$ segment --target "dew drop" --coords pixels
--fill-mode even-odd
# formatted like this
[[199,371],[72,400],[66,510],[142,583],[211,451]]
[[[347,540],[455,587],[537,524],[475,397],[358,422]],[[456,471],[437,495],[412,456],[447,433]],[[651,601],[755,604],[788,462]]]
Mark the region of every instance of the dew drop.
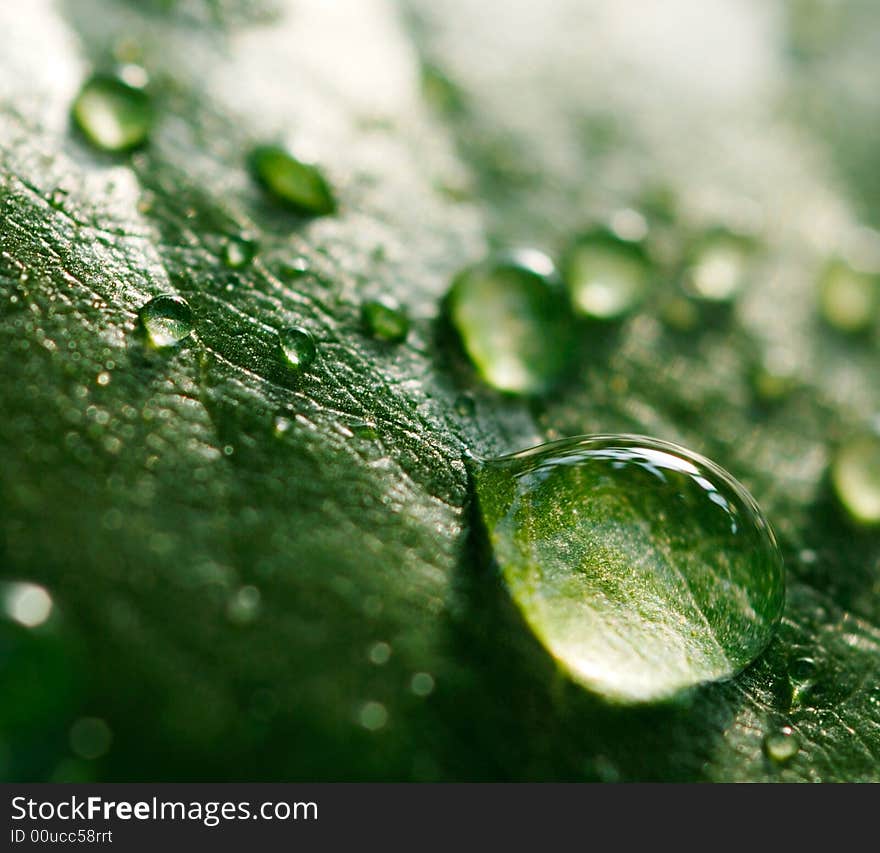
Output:
[[389,661],[392,653],[392,648],[388,643],[380,641],[372,645],[369,650],[368,655],[370,662],[376,665],[384,665]]
[[279,331],[279,348],[284,359],[289,368],[297,372],[305,372],[314,361],[317,355],[317,349],[312,334],[300,327],[289,327]]
[[851,440],[839,449],[832,464],[831,481],[836,497],[851,519],[860,525],[871,526],[880,524],[880,436],[869,435]]
[[616,320],[629,313],[641,303],[647,291],[651,269],[651,265],[643,246],[638,242],[623,239],[610,231],[598,230],[580,237],[567,251],[561,265],[563,278],[568,288],[575,311],[584,316],[599,320]]
[[348,423],[348,428],[354,437],[367,440],[374,440],[380,436],[375,424],[365,421],[354,421]]
[[182,297],[172,294],[163,294],[152,299],[138,310],[141,325],[153,346],[160,348],[171,347],[185,340],[193,331],[193,322],[192,311],[188,303]]
[[256,255],[258,246],[256,241],[242,237],[234,237],[227,240],[223,247],[223,260],[226,266],[232,269],[238,269],[244,267],[250,263]]
[[307,215],[323,215],[333,213],[337,207],[332,191],[322,174],[315,166],[301,161],[283,148],[276,146],[259,146],[250,153],[250,165],[254,175],[260,184],[277,200],[299,213]]
[[227,603],[227,616],[232,623],[239,625],[247,625],[252,623],[258,618],[261,602],[261,595],[258,587],[247,585],[237,590]]
[[763,741],[763,748],[766,756],[772,761],[778,764],[783,764],[788,762],[796,756],[800,748],[799,740],[789,726],[785,726],[778,731],[766,735]]
[[410,684],[410,688],[413,694],[420,697],[427,697],[434,691],[435,683],[433,676],[429,673],[425,672],[418,672],[413,675]]
[[780,553],[771,529],[751,496],[732,476],[707,459],[675,445],[643,436],[588,436],[559,441],[483,463],[474,476],[480,508],[493,552],[509,591],[531,630],[570,675],[589,689],[617,702],[642,702],[666,698],[702,682],[729,677],[747,666],[766,647],[780,618],[784,597],[784,574]]
[[754,244],[748,237],[723,230],[715,230],[704,236],[693,249],[684,277],[684,285],[688,292],[696,298],[713,303],[729,303],[736,299],[746,286],[751,267],[751,257],[754,252]]
[[310,266],[307,260],[301,257],[279,263],[279,270],[280,274],[287,278],[294,279],[299,278],[309,273]]
[[793,355],[784,350],[772,350],[752,364],[749,373],[750,382],[755,396],[759,402],[768,405],[778,403],[788,397],[797,388],[797,363]]
[[795,681],[803,683],[812,680],[815,676],[817,668],[814,660],[807,657],[802,657],[791,661],[788,667],[788,673],[790,678]]
[[537,251],[520,251],[465,269],[455,277],[446,300],[446,309],[452,325],[458,334],[464,349],[479,374],[488,384],[501,391],[513,394],[534,394],[548,390],[559,381],[570,362],[573,351],[573,339],[570,315],[550,259]]
[[406,313],[395,301],[388,297],[366,301],[362,306],[361,315],[362,322],[369,335],[378,340],[397,344],[405,339],[409,331],[410,324]]
[[112,732],[106,722],[100,718],[90,717],[82,717],[71,726],[69,737],[71,748],[78,757],[88,760],[98,759],[107,753],[111,745],[113,737]]
[[8,617],[23,626],[29,628],[38,627],[47,621],[53,609],[53,601],[47,590],[39,585],[26,582],[16,582],[5,585],[1,590],[3,607]]
[[476,414],[476,400],[472,394],[465,392],[458,395],[454,402],[454,408],[457,414],[463,418],[473,418]]
[[133,86],[114,76],[99,74],[90,78],[82,87],[73,104],[72,111],[73,119],[88,140],[96,147],[109,152],[121,152],[131,150],[145,143],[153,123],[153,113],[149,96],[140,88]]
[[820,281],[819,304],[821,315],[828,325],[841,332],[855,334],[867,331],[874,323],[880,307],[880,284],[877,277],[861,272],[840,261],[829,264]]
[[370,731],[376,731],[384,727],[388,720],[388,712],[384,705],[375,701],[367,701],[361,708],[358,715],[358,719],[361,725],[366,729]]

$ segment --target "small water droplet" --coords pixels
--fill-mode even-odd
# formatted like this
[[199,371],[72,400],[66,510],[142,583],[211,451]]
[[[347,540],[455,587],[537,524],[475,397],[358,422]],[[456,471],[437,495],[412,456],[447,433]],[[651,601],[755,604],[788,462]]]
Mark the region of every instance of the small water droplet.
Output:
[[152,299],[138,310],[141,325],[154,347],[161,348],[171,347],[185,340],[193,332],[193,319],[191,307],[183,298],[174,294],[163,294]]
[[550,260],[540,252],[522,251],[489,260],[460,272],[454,280],[446,300],[446,310],[465,351],[478,372],[488,384],[501,391],[513,394],[532,394],[546,391],[560,380],[572,357],[573,338],[570,314]]
[[300,327],[289,327],[279,331],[279,344],[280,350],[289,368],[297,372],[305,372],[314,361],[317,355],[317,350],[315,342],[311,334],[306,330]]
[[763,741],[763,748],[766,755],[769,759],[778,764],[783,764],[788,762],[796,756],[800,748],[799,739],[789,726],[785,726],[778,731],[766,735]]
[[246,625],[255,621],[259,614],[261,599],[260,590],[254,586],[248,585],[240,588],[230,599],[227,605],[227,616],[231,622],[240,625]]
[[233,269],[238,269],[250,264],[257,252],[258,246],[257,241],[243,237],[232,237],[227,240],[223,247],[223,259],[226,266]]
[[46,622],[50,616],[53,608],[53,601],[47,590],[39,585],[27,582],[15,582],[4,585],[1,590],[3,609],[9,618],[27,628],[35,628]]
[[701,238],[693,250],[684,277],[684,284],[689,293],[699,299],[713,303],[729,303],[736,299],[745,287],[751,268],[751,259],[755,249],[753,242],[748,237],[723,230],[713,230]]
[[307,215],[323,215],[333,213],[336,209],[336,203],[329,185],[316,166],[302,162],[283,148],[276,146],[259,146],[251,152],[250,159],[251,168],[257,180],[274,198],[299,213]]
[[410,324],[406,312],[389,296],[364,302],[361,312],[361,318],[365,329],[373,338],[390,343],[397,343],[403,341],[407,336]]
[[877,276],[861,272],[840,261],[834,261],[827,267],[821,279],[819,293],[819,305],[822,318],[833,328],[844,333],[855,334],[867,331],[874,325],[880,306],[880,281]]
[[361,439],[372,440],[378,438],[379,434],[374,423],[363,421],[356,421],[348,423],[348,428],[354,436]]
[[358,715],[358,719],[361,725],[366,729],[370,731],[376,731],[382,729],[386,724],[388,720],[388,712],[384,705],[376,701],[367,701],[361,708]]
[[108,385],[111,381],[111,377],[110,373],[106,371],[102,371],[97,375],[96,379],[96,383],[100,386],[104,387]]
[[818,560],[818,555],[816,551],[811,549],[803,549],[799,552],[798,557],[799,561],[804,565],[815,565]]
[[378,642],[370,647],[368,654],[369,661],[376,665],[383,665],[389,661],[392,651],[391,646],[385,642]]
[[433,677],[430,673],[424,672],[420,672],[414,674],[410,682],[410,689],[416,696],[423,697],[430,695],[433,691],[436,684]]
[[832,463],[831,474],[831,482],[837,498],[851,519],[859,524],[867,526],[880,524],[880,436],[867,435],[852,440],[840,447]]
[[471,418],[475,416],[476,412],[476,402],[472,394],[466,392],[457,396],[454,405],[455,411],[460,417],[467,418]]
[[753,365],[750,372],[751,385],[756,398],[763,404],[773,404],[781,401],[791,394],[797,386],[797,365],[796,360],[791,354],[784,350],[771,350]]
[[669,327],[678,332],[690,332],[697,328],[700,321],[700,313],[694,302],[681,294],[676,295],[665,300],[661,308],[661,318]]
[[87,760],[95,760],[103,756],[109,751],[113,737],[112,732],[106,722],[102,719],[94,717],[82,717],[71,726],[69,739],[71,748],[76,755]]
[[293,279],[302,277],[310,271],[310,266],[308,262],[305,258],[300,257],[289,261],[284,261],[279,264],[279,271],[282,276]]
[[142,145],[147,139],[153,123],[153,112],[150,99],[146,92],[114,76],[99,74],[89,79],[82,87],[73,104],[72,113],[74,120],[87,139],[98,148],[111,152],[127,151]]
[[812,680],[815,676],[817,668],[814,660],[807,657],[802,657],[794,660],[789,663],[788,670],[789,677],[794,681],[805,682]]
[[751,496],[733,477],[709,460],[675,445],[642,436],[589,436],[563,440],[486,462],[473,475],[480,508],[495,558],[513,599],[536,636],[573,677],[592,690],[620,702],[653,701],[703,682],[728,677],[751,663],[770,641],[781,614],[784,600],[784,575],[781,555],[770,527]]
[[567,250],[561,265],[563,278],[568,288],[574,308],[581,315],[600,320],[614,320],[623,317],[640,304],[646,294],[652,265],[641,243],[624,239],[607,230],[598,230],[582,236]]
[[609,221],[610,229],[618,238],[629,241],[642,241],[648,236],[648,224],[646,218],[638,211],[631,208],[625,208],[614,212]]
[[290,430],[292,423],[290,419],[284,416],[276,416],[273,423],[275,436],[280,436],[286,433]]

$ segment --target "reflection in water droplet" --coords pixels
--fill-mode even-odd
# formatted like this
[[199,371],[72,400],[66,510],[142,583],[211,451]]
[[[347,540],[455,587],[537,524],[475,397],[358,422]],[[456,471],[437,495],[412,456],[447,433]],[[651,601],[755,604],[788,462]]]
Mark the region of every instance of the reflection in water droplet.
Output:
[[820,283],[819,304],[822,316],[829,325],[841,332],[853,334],[866,331],[874,325],[880,305],[880,282],[877,277],[861,272],[842,262],[833,262],[826,269]]
[[274,198],[299,213],[307,215],[323,215],[333,213],[336,208],[336,203],[329,186],[320,171],[313,165],[302,162],[279,146],[259,146],[253,150],[250,156],[251,169],[259,182]]
[[241,268],[247,265],[252,261],[256,254],[258,246],[255,240],[242,237],[235,237],[227,239],[223,247],[223,259],[226,266],[233,269]]
[[485,463],[474,475],[479,504],[494,553],[512,597],[535,634],[574,678],[603,695],[624,702],[654,700],[701,682],[730,676],[750,663],[766,647],[781,614],[784,597],[784,574],[780,553],[767,522],[748,492],[730,475],[706,459],[667,442],[639,436],[590,436],[559,441]]
[[573,338],[569,312],[549,258],[536,251],[523,251],[501,257],[464,270],[456,276],[447,297],[446,310],[466,353],[483,379],[498,390],[515,394],[533,394],[548,390],[558,381],[569,364],[573,350]]
[[869,435],[855,439],[843,445],[838,451],[832,464],[831,481],[837,498],[852,520],[860,524],[868,526],[880,524],[880,436]]
[[651,267],[647,254],[640,243],[623,239],[608,231],[602,230],[581,236],[566,253],[561,266],[563,278],[569,290],[573,306],[578,313],[598,320],[613,320],[625,316],[641,303],[647,291]]
[[790,727],[786,726],[778,731],[766,735],[763,742],[764,751],[767,757],[776,763],[781,764],[786,763],[796,756],[800,748],[799,740]]
[[85,83],[74,101],[72,115],[78,127],[92,144],[105,151],[116,152],[128,151],[144,143],[152,127],[153,113],[149,96],[142,90],[130,85],[118,78],[106,75],[96,75]]
[[746,285],[751,266],[750,260],[755,248],[752,241],[742,236],[725,231],[713,231],[702,238],[693,251],[684,279],[685,286],[692,295],[707,302],[724,303],[733,301],[742,291]]
[[367,301],[363,304],[361,312],[362,322],[367,332],[375,339],[391,343],[401,342],[406,338],[410,325],[407,315],[403,309],[393,300],[387,297]]
[[162,348],[173,346],[185,340],[193,331],[193,320],[191,308],[183,298],[173,294],[163,294],[152,299],[139,309],[139,320],[150,341],[155,347]]
[[388,720],[388,712],[384,705],[375,701],[367,701],[361,708],[358,715],[358,719],[361,725],[366,729],[370,731],[376,731],[384,727]]
[[279,332],[279,347],[288,367],[297,372],[304,372],[314,362],[317,355],[317,349],[312,335],[304,329],[299,327],[289,327]]
[[72,726],[70,732],[70,745],[74,753],[81,758],[88,760],[94,760],[101,757],[107,753],[111,745],[113,737],[111,730],[105,721],[99,718],[91,717],[85,717],[76,721]]

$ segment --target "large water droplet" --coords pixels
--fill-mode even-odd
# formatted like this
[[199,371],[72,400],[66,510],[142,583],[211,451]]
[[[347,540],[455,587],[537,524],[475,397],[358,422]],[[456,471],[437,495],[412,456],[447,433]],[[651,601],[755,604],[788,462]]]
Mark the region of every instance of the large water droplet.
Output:
[[876,277],[856,270],[843,262],[834,262],[827,267],[820,283],[819,303],[822,316],[829,325],[841,332],[852,334],[863,332],[871,328],[877,318],[880,305],[880,283]]
[[601,230],[583,236],[568,250],[561,264],[562,274],[570,293],[575,310],[585,316],[601,320],[615,320],[632,311],[644,298],[648,285],[651,266],[647,254],[640,243],[622,239],[609,231]]
[[304,372],[313,363],[317,355],[317,349],[312,335],[304,329],[299,327],[289,327],[279,331],[279,345],[282,355],[290,369],[299,372]]
[[143,90],[112,76],[99,74],[92,77],[82,87],[73,104],[72,113],[74,120],[87,139],[98,148],[112,152],[128,151],[144,143],[149,135],[153,121],[153,112],[149,97]]
[[283,148],[276,146],[259,146],[253,150],[250,156],[250,164],[256,178],[273,197],[297,212],[308,215],[322,215],[334,212],[336,208],[336,203],[331,190],[321,172],[313,165],[300,161]]
[[564,297],[555,278],[552,262],[544,254],[533,251],[522,251],[467,268],[455,278],[447,297],[446,308],[452,324],[458,333],[465,351],[483,379],[498,390],[516,394],[533,394],[547,390],[558,381],[569,363],[573,349],[570,317]]
[[778,764],[784,764],[791,760],[798,752],[800,748],[799,740],[790,727],[786,726],[777,731],[766,735],[763,742],[763,749],[768,758]]
[[406,314],[396,302],[386,297],[365,302],[362,307],[361,314],[363,324],[368,333],[375,339],[391,343],[402,342],[406,337],[409,330],[409,320]]
[[701,682],[729,677],[748,665],[766,646],[780,617],[784,598],[783,564],[774,536],[759,508],[743,486],[714,463],[675,445],[643,436],[589,436],[559,441],[485,463],[475,474],[476,490],[489,539],[509,591],[530,628],[569,673],[588,688],[617,702],[657,701]]
[[831,480],[836,496],[850,517],[859,524],[868,525],[880,524],[880,436],[868,435],[853,440],[845,444],[839,449],[832,465]]
[[193,318],[190,306],[183,298],[173,294],[163,294],[152,299],[138,310],[140,322],[151,343],[158,348],[174,346],[188,337],[193,332]]

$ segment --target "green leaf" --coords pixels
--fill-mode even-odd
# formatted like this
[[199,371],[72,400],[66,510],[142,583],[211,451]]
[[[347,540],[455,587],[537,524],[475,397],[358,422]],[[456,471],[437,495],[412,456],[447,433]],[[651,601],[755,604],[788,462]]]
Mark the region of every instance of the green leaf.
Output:
[[[0,674],[7,709],[0,718],[0,772],[9,779],[878,779],[879,540],[838,514],[825,474],[830,440],[857,428],[880,404],[873,346],[815,326],[813,288],[827,245],[861,224],[845,196],[876,184],[829,178],[842,151],[827,151],[823,127],[803,122],[773,14],[750,8],[680,20],[659,7],[634,21],[610,2],[588,15],[563,0],[541,6],[411,2],[404,9],[374,0],[315,2],[43,0],[0,6],[5,45],[0,62],[0,569],[3,579],[42,584],[53,597],[52,617],[35,628],[3,623]],[[679,442],[720,462],[751,489],[780,534],[790,579],[781,630],[761,659],[732,681],[701,687],[686,705],[612,708],[566,677],[524,624],[473,533],[466,456],[489,458],[559,436],[599,432],[640,432]],[[556,254],[585,228],[628,205],[644,210],[661,245],[655,299],[617,329],[584,331],[569,380],[548,398],[512,401],[485,387],[436,321],[453,276],[495,246],[525,244]],[[749,222],[755,210],[764,251],[738,306],[687,337],[660,324],[660,302],[687,238],[728,217]],[[71,125],[71,105],[84,80],[118,63],[138,62],[148,71],[154,121],[146,145],[128,156],[96,151]],[[278,205],[248,171],[247,154],[267,142],[315,159],[337,197],[339,214],[307,219]],[[182,297],[191,307],[195,332],[178,347],[155,350],[139,331],[138,311],[162,293]],[[779,348],[798,366],[794,391],[769,409],[755,402],[748,377],[756,359]],[[383,295],[407,306],[412,327],[395,347],[364,335],[360,305]],[[304,373],[291,372],[278,351],[278,333],[295,325],[313,336],[318,356]],[[763,758],[762,739],[787,724],[797,733],[801,752],[781,766]],[[82,719],[107,723],[113,740],[100,758],[81,746]],[[447,83],[440,114],[421,101],[421,64]],[[225,249],[231,239],[253,241],[259,251],[249,263],[228,267]],[[809,97],[836,101],[819,64],[810,67]],[[780,92],[793,113],[780,117]]]

